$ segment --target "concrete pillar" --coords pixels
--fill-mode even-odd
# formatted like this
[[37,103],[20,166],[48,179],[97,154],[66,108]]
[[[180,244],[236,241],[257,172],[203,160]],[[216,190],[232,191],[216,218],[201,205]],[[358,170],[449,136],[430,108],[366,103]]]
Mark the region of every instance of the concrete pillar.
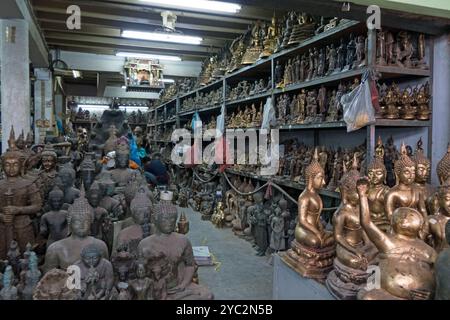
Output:
[[432,94],[433,98],[433,110],[432,119],[433,123],[432,142],[432,184],[438,184],[436,169],[437,164],[446,152],[448,143],[450,143],[450,33],[439,37],[435,38],[434,42],[433,83],[433,90]]
[[53,99],[53,85],[51,72],[46,67],[41,69],[35,69],[36,82],[34,86],[35,110],[35,119],[36,123],[35,128],[35,143],[43,143],[47,132],[56,133],[55,126],[55,113]]
[[2,135],[2,153],[9,147],[7,143],[11,126],[13,124],[17,136],[23,129],[26,136],[30,128],[31,123],[30,112],[30,90],[29,67],[29,39],[28,22],[24,20],[16,19],[5,20],[0,20],[0,31],[1,35],[0,48],[1,78],[1,113]]

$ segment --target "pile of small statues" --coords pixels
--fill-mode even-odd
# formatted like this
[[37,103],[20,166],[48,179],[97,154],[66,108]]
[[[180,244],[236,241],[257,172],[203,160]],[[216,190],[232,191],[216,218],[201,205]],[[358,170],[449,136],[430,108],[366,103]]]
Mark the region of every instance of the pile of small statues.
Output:
[[[226,50],[209,58],[204,61],[200,75],[197,82],[197,86],[204,86],[223,77],[226,73],[231,73],[245,66],[250,65],[260,59],[263,59],[288,48],[299,44],[309,38],[313,36],[329,30],[337,26],[340,22],[338,18],[331,18],[326,24],[323,17],[319,19],[305,13],[297,13],[293,11],[287,14],[281,22],[274,16],[270,23],[265,23],[258,20],[247,32],[236,38]],[[348,20],[341,20],[342,23]]]
[[166,89],[165,89],[158,102],[158,104],[160,104],[168,101],[178,96],[181,96],[188,93],[189,92],[194,89],[195,81],[191,78],[185,78],[183,79],[177,80]]
[[382,66],[397,66],[403,68],[409,68],[430,69],[426,60],[426,49],[425,36],[424,34],[410,33],[406,31],[400,31],[395,34],[392,30],[379,30],[377,33],[377,57],[376,64]]
[[129,124],[144,124],[148,123],[149,112],[143,112],[140,110],[136,111],[133,111],[130,113],[125,112],[125,117],[127,120]]
[[227,85],[227,101],[233,101],[246,98],[255,95],[266,92],[271,89],[272,84],[271,83],[271,79],[270,76],[266,84],[265,79],[256,80],[251,84],[245,80],[239,82],[235,87],[231,89],[231,87]]
[[415,120],[422,120],[426,121],[430,119],[431,110],[430,103],[431,93],[429,84],[427,81],[425,84],[419,85],[413,88],[409,86],[402,90],[394,83],[389,86],[385,84],[385,83],[379,86],[380,104],[380,111],[378,116],[383,118],[392,119]]
[[254,103],[253,103],[242,108],[240,106],[227,117],[226,122],[227,128],[231,129],[248,128],[257,128],[261,127],[262,123],[263,102],[261,101],[258,109]]
[[[69,142],[52,144],[47,143],[42,151],[37,153],[30,149],[32,142],[24,139],[23,132],[17,140],[12,127],[7,151],[1,155],[3,175],[0,181],[0,300],[145,300],[212,299],[213,295],[208,289],[195,283],[196,266],[191,244],[185,235],[188,231],[188,222],[184,214],[179,218],[172,192],[157,192],[148,185],[141,169],[133,169],[130,160],[130,145],[126,136],[118,137],[117,131],[107,127],[110,137],[100,146],[102,157],[114,151],[115,157],[106,162],[90,151],[82,152],[81,163],[77,162],[60,147],[69,143],[68,151],[77,148]],[[80,285],[69,286],[71,277],[79,277],[74,281]]]
[[187,111],[195,109],[209,106],[213,106],[222,102],[223,100],[223,92],[221,88],[216,90],[212,90],[208,93],[200,92],[194,97],[187,98],[182,102],[181,107],[181,111]]
[[325,47],[319,49],[315,48],[310,48],[308,53],[304,53],[288,60],[283,67],[278,59],[275,68],[275,82],[277,89],[301,82],[308,81],[330,75],[362,67],[366,65],[367,47],[366,39],[363,35],[355,36],[351,33],[347,42],[342,37],[339,44],[331,44]]
[[359,79],[355,78],[353,82],[345,84],[341,82],[336,89],[331,90],[322,85],[318,90],[314,89],[307,90],[303,89],[296,95],[291,96],[287,93],[280,95],[277,99],[276,109],[277,111],[277,125],[286,125],[310,123],[325,122],[334,122],[342,120],[343,110],[340,100],[342,96],[355,88],[359,85]]

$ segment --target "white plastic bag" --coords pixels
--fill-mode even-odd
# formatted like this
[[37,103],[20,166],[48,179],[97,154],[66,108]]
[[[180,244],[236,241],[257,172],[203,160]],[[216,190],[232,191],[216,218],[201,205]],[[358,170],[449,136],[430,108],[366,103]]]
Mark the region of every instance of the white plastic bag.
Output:
[[262,126],[261,124],[261,129],[265,129],[269,130],[272,126],[276,126],[276,120],[275,109],[273,106],[271,97],[269,97],[266,102],[264,106],[263,117]]
[[224,122],[225,116],[224,118],[225,109],[223,105],[221,109],[221,114],[217,117],[216,128],[220,133],[221,136],[224,133],[225,129],[225,120]]
[[362,78],[362,83],[349,93],[342,96],[340,101],[343,107],[343,118],[347,125],[347,132],[351,132],[359,129],[367,125],[375,123],[376,121],[374,109],[372,103],[369,79],[369,74],[365,73]]

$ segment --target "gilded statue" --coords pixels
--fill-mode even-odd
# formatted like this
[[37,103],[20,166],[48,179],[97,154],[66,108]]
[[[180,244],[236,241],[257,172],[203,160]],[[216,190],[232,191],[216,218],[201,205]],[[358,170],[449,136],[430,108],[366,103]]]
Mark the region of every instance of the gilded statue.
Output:
[[1,159],[2,166],[5,178],[0,180],[0,259],[5,259],[9,245],[14,238],[17,241],[22,252],[25,250],[27,243],[34,243],[34,232],[31,218],[41,210],[42,204],[42,196],[36,183],[26,178],[22,175],[25,158],[23,153],[19,151],[15,144],[15,136],[13,127],[12,126],[8,142],[9,150],[2,154]]
[[438,202],[438,209],[436,214],[428,216],[429,228],[430,233],[428,238],[429,242],[435,249],[439,253],[443,250],[449,248],[449,245],[446,239],[445,230],[447,224],[450,219],[450,185],[439,186],[437,194]]
[[446,154],[443,157],[438,163],[437,166],[437,173],[440,185],[441,184],[442,185],[446,184],[450,184],[450,144],[449,142]]
[[437,254],[435,250],[420,239],[419,234],[423,228],[424,220],[423,216],[415,208],[401,207],[395,209],[391,216],[392,231],[388,234],[381,231],[371,220],[370,211],[367,198],[369,186],[369,182],[365,179],[360,179],[357,185],[360,204],[360,218],[361,224],[368,237],[379,250],[379,270],[381,278],[381,288],[368,291],[362,289],[358,294],[358,299],[369,300],[389,300],[408,299],[423,300],[432,298],[435,290],[435,281],[433,269]]

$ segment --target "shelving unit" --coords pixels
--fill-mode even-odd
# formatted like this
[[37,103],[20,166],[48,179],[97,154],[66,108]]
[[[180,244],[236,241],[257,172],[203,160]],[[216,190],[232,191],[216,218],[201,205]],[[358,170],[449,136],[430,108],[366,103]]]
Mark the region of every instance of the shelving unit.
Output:
[[[272,55],[224,76],[223,78],[164,103],[155,108],[166,108],[171,104],[175,104],[177,108],[176,120],[177,128],[181,127],[181,122],[189,121],[194,113],[198,112],[204,121],[207,114],[219,113],[223,106],[225,114],[238,107],[254,103],[264,103],[270,96],[275,106],[277,96],[286,93],[293,93],[305,88],[312,88],[322,86],[334,86],[343,81],[350,81],[356,77],[361,77],[367,70],[374,70],[382,80],[410,81],[417,79],[427,78],[432,88],[433,50],[433,40],[429,41],[430,50],[428,54],[431,59],[428,63],[429,69],[411,69],[394,66],[382,66],[376,64],[376,30],[367,30],[365,23],[353,21],[347,21],[332,29],[308,39],[297,46]],[[366,34],[367,40],[366,65],[362,67],[328,75],[323,77],[289,85],[283,88],[276,88],[274,81],[276,63],[284,64],[288,59],[307,52],[311,47],[322,47],[338,41],[343,37],[347,38],[350,33],[357,34]],[[314,145],[318,145],[320,132],[334,134],[334,130],[338,130],[338,134],[349,135],[356,134],[364,134],[366,142],[366,159],[372,160],[377,136],[386,133],[385,128],[393,130],[426,130],[428,155],[431,159],[431,137],[432,121],[377,119],[376,123],[367,126],[355,132],[341,132],[347,127],[344,121],[282,125],[278,126],[280,133],[298,131],[312,131],[314,138]],[[268,79],[270,76],[271,82],[265,91],[242,99],[234,100],[227,99],[227,86],[232,86],[243,80]],[[224,100],[219,104],[204,106],[187,110],[181,111],[182,101],[190,97],[198,96],[201,92],[207,93],[221,88]],[[273,177],[273,181],[280,185],[299,190],[305,189],[302,184]],[[233,174],[238,174],[267,182],[268,178],[256,176],[252,174],[230,170],[228,171]],[[340,194],[327,190],[323,190],[321,195],[332,198],[338,198]],[[259,128],[241,128],[246,130]]]

